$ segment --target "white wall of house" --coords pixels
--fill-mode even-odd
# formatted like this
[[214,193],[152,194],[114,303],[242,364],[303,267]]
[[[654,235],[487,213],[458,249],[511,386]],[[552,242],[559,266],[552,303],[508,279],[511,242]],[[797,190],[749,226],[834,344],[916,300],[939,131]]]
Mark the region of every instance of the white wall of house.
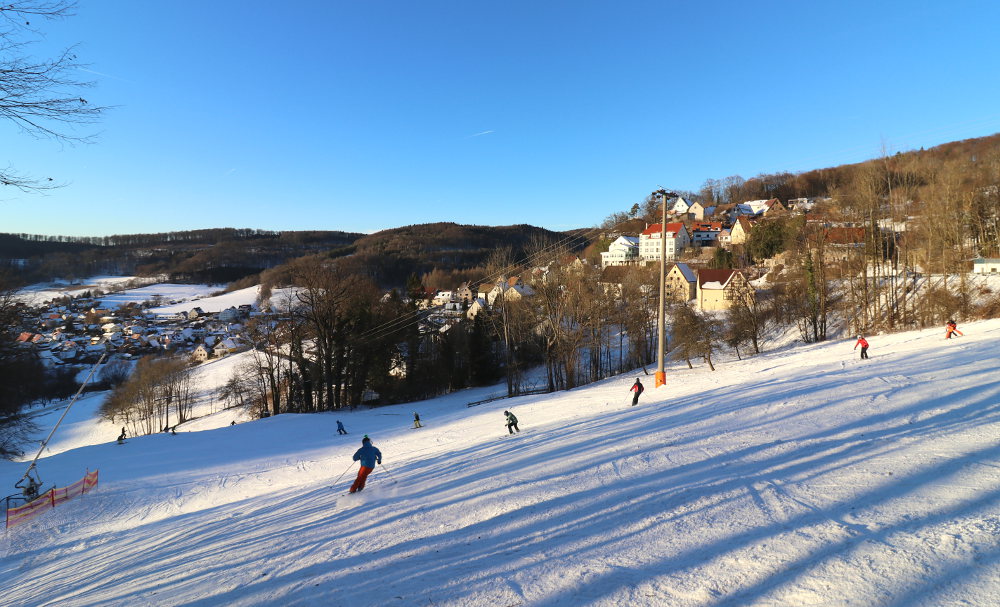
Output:
[[1000,273],[1000,259],[994,258],[982,258],[974,260],[974,265],[973,272],[979,274],[991,274]]

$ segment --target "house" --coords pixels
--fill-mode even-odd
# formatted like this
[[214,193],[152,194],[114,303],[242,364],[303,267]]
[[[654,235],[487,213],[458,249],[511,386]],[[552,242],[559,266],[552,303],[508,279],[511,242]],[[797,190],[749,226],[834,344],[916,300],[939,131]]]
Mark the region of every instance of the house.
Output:
[[438,290],[432,300],[433,305],[438,306],[442,306],[453,301],[453,291],[449,290]]
[[755,217],[762,216],[777,206],[784,209],[779,200],[775,199],[746,201],[737,205],[733,212],[737,216],[744,216]]
[[689,217],[697,221],[703,221],[706,215],[706,209],[701,203],[696,201],[690,205],[687,213]]
[[470,288],[467,282],[459,286],[459,288],[455,290],[454,294],[455,300],[462,302],[471,304],[477,294]]
[[741,245],[746,243],[749,237],[750,232],[752,228],[752,224],[747,217],[742,215],[738,216],[733,226],[730,230],[730,234],[729,241],[731,245]]
[[204,311],[199,307],[195,307],[187,313],[187,320],[193,320],[205,315]]
[[682,197],[678,197],[671,207],[670,206],[669,212],[676,215],[685,215],[689,212],[690,204]]
[[865,251],[866,228],[850,227],[828,227],[824,233],[825,248],[824,253],[824,261],[829,262],[847,262]]
[[734,301],[741,297],[753,297],[753,288],[742,272],[738,270],[725,270],[703,269],[698,271],[697,290],[696,298],[700,309],[705,311],[728,310]]
[[974,260],[973,265],[973,272],[979,274],[991,274],[1000,273],[1000,259],[996,258],[979,258]]
[[698,278],[694,271],[685,263],[674,263],[665,276],[664,289],[665,287],[665,297],[668,301],[687,302],[696,297]]
[[192,352],[192,359],[199,363],[205,362],[209,357],[209,353],[204,344],[199,344]]
[[516,301],[526,297],[534,296],[534,291],[528,286],[522,283],[518,277],[512,277],[499,280],[491,291],[487,295],[486,300],[489,305],[493,306],[498,298],[502,298],[509,301]]
[[486,309],[486,303],[485,299],[481,297],[477,297],[471,304],[466,312],[466,316],[469,320],[473,320],[480,312]]
[[488,294],[494,289],[495,285],[491,283],[481,283],[478,287],[476,293],[476,297],[482,299],[486,301]]
[[243,312],[235,307],[230,307],[223,310],[218,314],[218,320],[222,322],[232,322],[239,319],[243,317]]
[[637,263],[639,258],[639,238],[630,236],[619,236],[616,240],[609,245],[608,252],[601,252],[601,268],[612,266],[629,265]]
[[723,231],[722,222],[710,222],[708,223],[697,223],[692,226],[691,234],[692,244],[696,246],[713,246],[717,244],[718,236]]
[[[665,233],[666,237],[665,260],[674,261],[690,244],[690,237],[686,228],[682,223],[666,223]],[[642,261],[659,261],[661,256],[661,223],[649,225],[640,235],[639,256]]]

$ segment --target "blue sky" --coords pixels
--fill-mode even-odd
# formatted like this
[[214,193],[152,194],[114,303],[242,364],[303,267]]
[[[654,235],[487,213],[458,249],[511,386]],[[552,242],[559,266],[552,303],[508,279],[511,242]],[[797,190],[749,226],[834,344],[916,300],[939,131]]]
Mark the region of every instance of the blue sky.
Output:
[[319,1],[315,2],[82,0],[74,18],[43,26],[48,49],[74,44],[96,86],[83,95],[94,103],[116,106],[97,127],[97,144],[72,146],[29,137],[0,122],[0,165],[68,184],[44,196],[0,190],[0,231],[74,235],[138,233],[230,226],[280,230],[324,229],[369,232],[409,224],[441,221],[493,225],[528,223],[558,230],[596,225],[612,212],[626,209],[659,186],[697,190],[706,178],[806,170],[861,160],[889,152],[1000,132],[1000,2],[725,2],[565,1]]

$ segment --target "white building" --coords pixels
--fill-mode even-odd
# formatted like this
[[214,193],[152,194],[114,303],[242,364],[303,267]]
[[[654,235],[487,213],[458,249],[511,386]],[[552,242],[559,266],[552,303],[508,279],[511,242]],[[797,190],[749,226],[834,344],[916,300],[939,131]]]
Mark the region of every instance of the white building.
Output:
[[996,258],[979,258],[974,260],[974,265],[973,272],[979,274],[991,274],[1000,273],[1000,259]]
[[[666,223],[666,240],[665,259],[673,262],[691,243],[691,239],[686,228],[682,223]],[[640,234],[639,256],[642,261],[659,261],[661,256],[661,223],[651,225]]]
[[639,237],[619,236],[609,247],[609,251],[601,253],[601,267],[628,265],[636,263],[639,258]]

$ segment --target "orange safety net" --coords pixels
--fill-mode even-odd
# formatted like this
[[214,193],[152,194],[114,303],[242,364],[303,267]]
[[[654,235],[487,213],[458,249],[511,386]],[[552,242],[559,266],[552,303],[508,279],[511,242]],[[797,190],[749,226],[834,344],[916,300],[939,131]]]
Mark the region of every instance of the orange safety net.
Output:
[[98,484],[98,470],[86,474],[82,479],[66,487],[51,489],[31,502],[15,508],[9,508],[6,513],[6,528],[11,528],[31,520],[42,512],[54,507],[89,491]]

